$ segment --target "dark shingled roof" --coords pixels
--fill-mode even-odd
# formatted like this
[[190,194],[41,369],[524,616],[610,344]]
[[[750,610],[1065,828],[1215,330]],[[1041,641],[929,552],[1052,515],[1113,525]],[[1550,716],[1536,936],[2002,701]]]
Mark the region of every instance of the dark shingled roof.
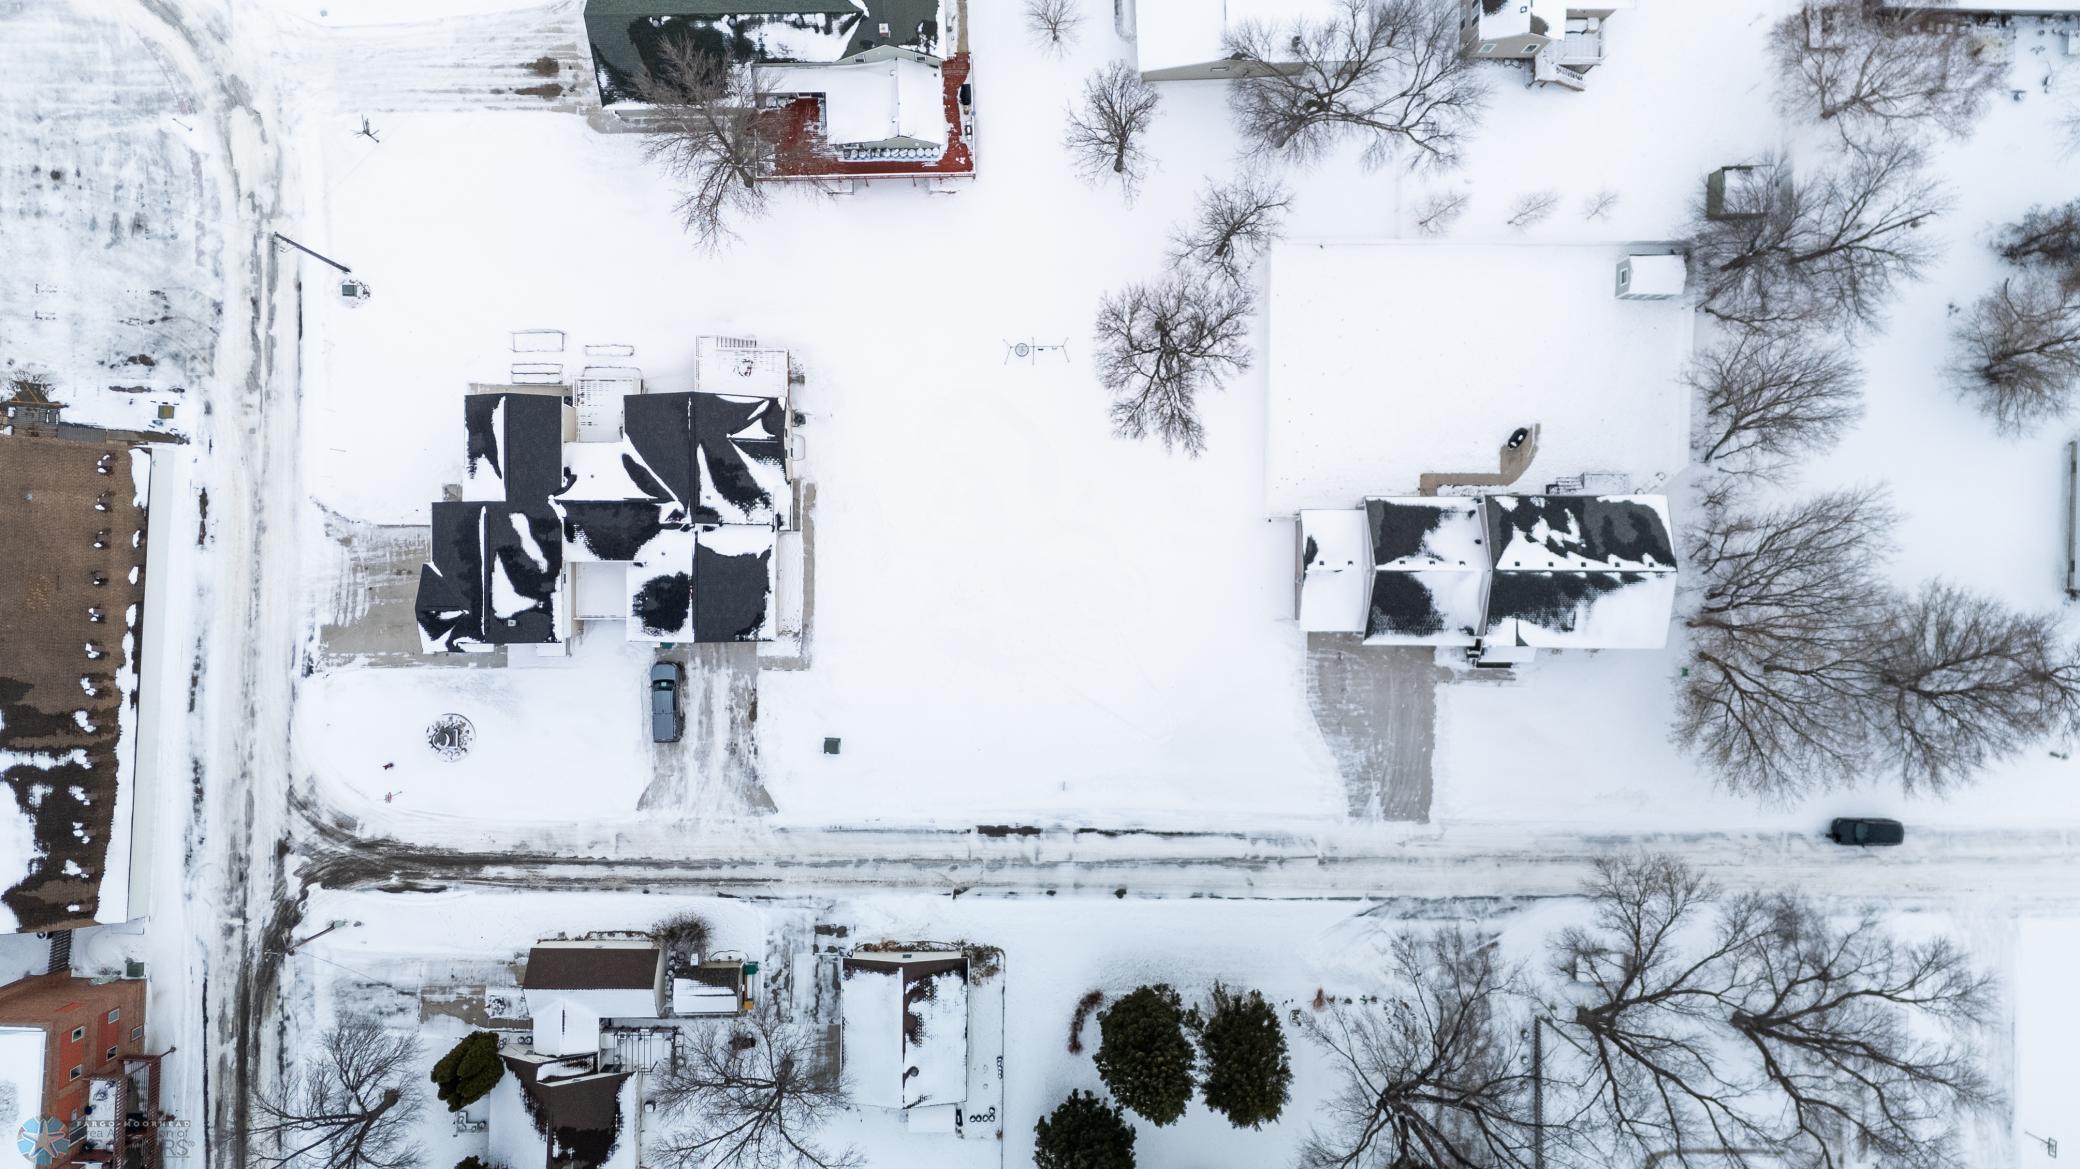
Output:
[[[620,458],[626,481],[608,488],[609,498],[571,498],[582,490],[577,473],[566,473],[562,443],[564,401],[559,395],[469,394],[463,403],[474,499],[433,504],[430,563],[423,568],[414,610],[428,648],[449,651],[555,641],[557,581],[568,542],[573,558],[642,563],[650,575],[634,600],[634,616],[650,637],[708,642],[755,640],[769,636],[773,529],[785,511],[785,403],[774,398],[683,392],[633,395],[624,398],[625,442]],[[653,541],[667,533],[694,534],[674,549],[660,555]],[[524,602],[516,613],[494,611],[516,597]],[[483,500],[486,490],[502,490],[503,500]]]
[[591,1074],[565,1079],[539,1080],[542,1064],[506,1055],[504,1062],[519,1083],[528,1115],[547,1144],[548,1159],[544,1169],[595,1169],[608,1161],[618,1141],[622,1124],[619,1105],[620,1090],[630,1073]]
[[[851,0],[587,0],[585,22],[603,104],[633,100],[636,81],[644,73],[660,69],[663,45],[674,39],[689,41],[707,55],[727,54],[734,60],[785,59],[761,49],[762,27],[815,29],[845,38],[835,62],[883,45],[895,45],[939,56],[938,0],[867,0],[865,18]],[[884,38],[879,31],[885,24],[890,33]]]
[[[1532,566],[1504,562],[1514,536],[1520,536],[1561,556],[1580,557],[1611,569],[1670,569],[1676,564],[1670,532],[1653,508],[1629,498],[1599,496],[1489,496],[1486,511],[1490,553],[1498,570]],[[1534,534],[1542,528],[1548,533],[1543,539]]]
[[539,990],[654,989],[662,953],[656,946],[537,946],[530,950],[522,983],[524,989]]

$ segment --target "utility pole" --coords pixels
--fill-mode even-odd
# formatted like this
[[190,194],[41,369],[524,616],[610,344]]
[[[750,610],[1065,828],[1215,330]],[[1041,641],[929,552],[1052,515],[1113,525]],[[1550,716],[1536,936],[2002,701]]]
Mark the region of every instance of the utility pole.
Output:
[[1545,1127],[1543,1101],[1543,1045],[1542,1040],[1544,1016],[1534,1016],[1532,1031],[1532,1076],[1534,1084],[1533,1119],[1534,1169],[1545,1169]]

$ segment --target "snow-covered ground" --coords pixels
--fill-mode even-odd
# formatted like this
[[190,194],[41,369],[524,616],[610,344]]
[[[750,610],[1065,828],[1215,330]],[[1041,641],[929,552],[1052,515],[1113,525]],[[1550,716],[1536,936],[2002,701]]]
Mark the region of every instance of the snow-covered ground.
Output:
[[[255,794],[264,808],[245,838],[213,822],[201,856],[182,855],[190,794],[167,783],[152,936],[109,946],[149,955],[155,978],[152,1046],[182,1049],[167,1066],[178,1109],[200,1115],[207,1011],[230,1000],[236,945],[260,940],[255,919],[216,957],[203,942],[265,902],[264,874],[235,907],[180,892],[226,889],[272,845],[270,802],[310,778],[320,807],[351,812],[367,831],[445,840],[556,821],[667,835],[679,826],[638,807],[656,764],[641,731],[641,651],[587,642],[567,671],[331,667],[298,682],[291,758],[269,746],[288,713],[223,675],[250,641],[265,672],[293,669],[273,630],[287,586],[304,626],[319,625],[344,578],[319,508],[348,523],[414,525],[461,471],[460,398],[469,382],[505,379],[512,329],[562,329],[579,344],[627,344],[655,388],[686,389],[697,335],[746,334],[793,351],[805,370],[802,478],[815,485],[813,624],[805,668],[761,672],[754,719],[761,771],[782,827],[1053,822],[1322,834],[1357,851],[1472,837],[1500,856],[1545,832],[1607,843],[1655,836],[1732,851],[1747,833],[1810,834],[1833,813],[1898,814],[1919,844],[1957,826],[1982,845],[2005,831],[2080,825],[2080,791],[2067,760],[2034,751],[1949,801],[1907,800],[1885,785],[1776,808],[1722,795],[1666,735],[1682,648],[1543,659],[1512,682],[1440,686],[1428,828],[1348,825],[1344,778],[1309,709],[1306,647],[1290,619],[1291,536],[1266,485],[1272,332],[1259,321],[1254,366],[1204,403],[1211,449],[1196,462],[1111,437],[1090,368],[1089,319],[1102,292],[1164,271],[1164,238],[1204,183],[1236,168],[1221,83],[1167,83],[1149,150],[1158,163],[1135,204],[1076,182],[1059,148],[1064,103],[1092,68],[1127,53],[1098,6],[1064,60],[1034,52],[1012,3],[971,3],[980,175],[957,196],[892,185],[842,199],[784,198],[719,256],[693,251],[636,136],[599,134],[571,112],[434,112],[481,103],[442,79],[410,76],[432,54],[476,51],[429,16],[462,15],[574,49],[582,42],[571,0],[265,0],[235,23],[255,61],[293,62],[292,123],[236,131],[292,152],[288,211],[270,226],[352,266],[374,298],[351,308],[330,294],[331,270],[303,259],[301,380],[293,449],[230,440],[275,417],[236,392],[242,365],[217,360],[219,436],[196,480],[219,486],[201,578],[227,587],[194,599],[216,673],[196,672],[204,707],[192,730],[260,747],[195,774],[234,809]],[[1711,167],[1815,140],[1777,115],[1762,37],[1789,1],[1651,0],[1609,23],[1609,59],[1582,94],[1523,90],[1505,68],[1465,169],[1437,177],[1363,172],[1344,157],[1295,175],[1291,239],[1377,242],[1412,238],[1417,206],[1445,189],[1470,195],[1450,241],[1494,248],[1669,238]],[[1886,479],[1902,512],[1900,581],[1938,575],[2034,608],[2058,605],[2061,429],[2005,442],[1942,385],[1949,316],[1998,277],[1983,235],[2031,204],[2071,198],[2072,163],[2048,144],[2071,63],[2026,25],[2014,83],[1967,143],[1942,145],[1935,166],[1957,194],[1942,258],[1863,345],[1869,416],[1795,488]],[[867,936],[966,936],[1006,947],[1012,1011],[1004,1163],[1024,1163],[1034,1116],[1095,1074],[1058,1047],[1076,996],[1160,977],[1192,987],[1225,977],[1291,1001],[1362,984],[1387,912],[1357,902],[932,900],[892,897],[816,908]],[[317,892],[301,932],[355,920],[307,949],[283,1001],[316,1001],[350,975],[434,956],[503,961],[543,933],[649,925],[675,903],[664,896],[455,893],[413,898]],[[2064,925],[2025,924],[2016,957],[2017,1127],[2071,1093],[2052,1044],[2072,942]],[[1142,1129],[1143,1163],[1278,1162],[1303,1125],[1239,1135],[1198,1110],[1175,1129]],[[203,209],[242,206],[207,135],[146,114]],[[843,1122],[878,1163],[951,1164],[948,1147],[862,1115]],[[425,725],[451,711],[473,720],[477,745],[457,764],[426,752]],[[1432,337],[1396,368],[1527,358]],[[269,490],[302,512],[295,563],[261,533]],[[1547,189],[1559,198],[1554,217],[1518,233],[1503,222],[1517,199]],[[745,947],[772,936],[759,910],[710,905]],[[426,1143],[431,1165],[471,1151],[437,1114]],[[1482,278],[1436,295],[1484,309],[1509,296]],[[1007,354],[1017,340],[1067,346],[1028,364]],[[166,239],[199,255],[216,237],[184,226]],[[66,261],[68,287],[124,275]],[[1296,1099],[1319,1095],[1320,1068],[1302,1058]],[[1469,893],[1484,879],[1469,865],[1439,891]],[[1889,879],[1879,857],[1862,857],[1865,889]],[[340,60],[344,45],[421,48]],[[171,740],[160,753],[169,776],[191,763]],[[1984,865],[1975,893],[1998,897],[2000,873]],[[265,574],[235,559],[248,547],[269,553]],[[1603,219],[1583,210],[1606,190],[1619,199]]]

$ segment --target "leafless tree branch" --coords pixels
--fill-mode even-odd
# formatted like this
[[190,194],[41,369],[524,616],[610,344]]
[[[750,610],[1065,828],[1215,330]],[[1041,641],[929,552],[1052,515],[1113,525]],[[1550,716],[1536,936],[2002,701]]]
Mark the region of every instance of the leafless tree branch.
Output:
[[1225,46],[1240,75],[1229,96],[1238,128],[1250,152],[1305,164],[1317,159],[1348,137],[1363,142],[1362,162],[1371,167],[1405,157],[1410,167],[1455,165],[1484,108],[1487,88],[1473,61],[1460,51],[1459,5],[1441,0],[1338,0],[1331,15],[1321,20],[1300,19],[1282,26],[1249,21],[1227,33]]
[[1886,132],[1910,132],[1929,126],[1958,137],[1967,134],[2005,77],[2007,62],[1995,43],[1966,23],[1923,12],[1888,10],[1852,0],[1807,3],[1778,24],[1772,39],[1779,69],[1783,102],[1790,110],[1834,123],[1852,141],[1877,128]]
[[2080,286],[2064,290],[2050,273],[2035,269],[2004,281],[1964,315],[1954,334],[1960,351],[1950,373],[1959,393],[1979,406],[2005,435],[2024,435],[2069,413],[2080,379]]
[[1772,476],[1801,457],[1831,447],[1862,415],[1862,374],[1850,351],[1837,340],[1807,329],[1778,327],[1766,329],[1734,329],[1723,341],[1696,358],[1685,379],[1698,394],[1702,408],[1696,448],[1698,460],[1728,473]]
[[1521,994],[1514,972],[1500,965],[1492,942],[1453,925],[1423,936],[1404,932],[1389,943],[1387,965],[1394,986],[1383,1003],[1335,1007],[1309,1022],[1308,1034],[1329,1053],[1339,1081],[1322,1119],[1302,1146],[1298,1163],[1305,1169],[1397,1169],[1404,1166],[1490,1166],[1499,1169],[1528,1169],[1534,1162],[1532,1075],[1519,1041],[1522,1020],[1511,1007]]
[[773,1007],[765,1006],[749,1014],[705,1023],[689,1035],[687,1048],[652,1083],[652,1098],[667,1119],[660,1136],[649,1146],[659,1161],[676,1169],[854,1169],[864,1163],[856,1148],[827,1149],[817,1141],[818,1132],[844,1104],[832,1064],[821,1063],[806,1031],[780,1020]]
[[411,1087],[423,1074],[415,1035],[390,1031],[370,1019],[351,1018],[320,1034],[316,1052],[302,1061],[278,1093],[261,1095],[256,1102],[258,1121],[253,1134],[270,1139],[272,1150],[254,1156],[266,1169],[416,1169],[421,1160],[415,1125],[423,1100]]
[[1924,175],[1921,151],[1903,140],[1891,140],[1866,148],[1851,148],[1846,162],[1811,179],[1799,179],[1778,159],[1766,159],[1742,175],[1738,213],[1714,215],[1700,203],[1692,227],[1692,267],[1701,284],[1701,307],[1720,318],[1747,325],[1802,323],[1851,327],[1876,325],[1900,281],[1918,279],[1933,254],[1934,244],[1921,229],[1948,208],[1948,198]]
[[1202,194],[1191,226],[1173,236],[1170,256],[1175,263],[1201,265],[1231,281],[1242,282],[1282,233],[1283,221],[1292,201],[1289,190],[1275,179],[1253,171],[1228,183],[1210,185]]
[[661,69],[638,77],[634,86],[639,99],[654,107],[655,130],[643,139],[643,154],[681,187],[675,209],[684,227],[704,250],[716,250],[734,238],[731,219],[762,216],[768,206],[768,186],[778,156],[769,116],[762,112],[769,96],[757,69],[702,52],[688,41],[668,38],[661,44]]
[[1127,62],[1115,61],[1086,80],[1082,104],[1070,110],[1065,145],[1080,176],[1094,184],[1109,178],[1117,182],[1130,202],[1137,193],[1148,164],[1144,141],[1160,99],[1156,91]]
[[1218,387],[1225,376],[1246,369],[1251,359],[1247,337],[1253,298],[1243,286],[1186,273],[1175,273],[1155,283],[1135,283],[1103,300],[1096,323],[1097,364],[1100,381],[1113,396],[1111,412],[1115,433],[1127,438],[1159,437],[1167,449],[1180,448],[1194,457],[1205,449],[1205,431],[1196,406],[1200,390]]

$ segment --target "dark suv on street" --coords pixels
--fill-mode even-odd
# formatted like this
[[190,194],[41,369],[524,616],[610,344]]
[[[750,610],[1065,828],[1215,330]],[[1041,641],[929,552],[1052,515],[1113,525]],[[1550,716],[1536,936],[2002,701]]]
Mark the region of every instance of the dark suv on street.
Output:
[[1832,821],[1827,835],[1837,844],[1862,846],[1902,844],[1904,836],[1903,824],[1895,820],[1870,818],[1839,818]]

